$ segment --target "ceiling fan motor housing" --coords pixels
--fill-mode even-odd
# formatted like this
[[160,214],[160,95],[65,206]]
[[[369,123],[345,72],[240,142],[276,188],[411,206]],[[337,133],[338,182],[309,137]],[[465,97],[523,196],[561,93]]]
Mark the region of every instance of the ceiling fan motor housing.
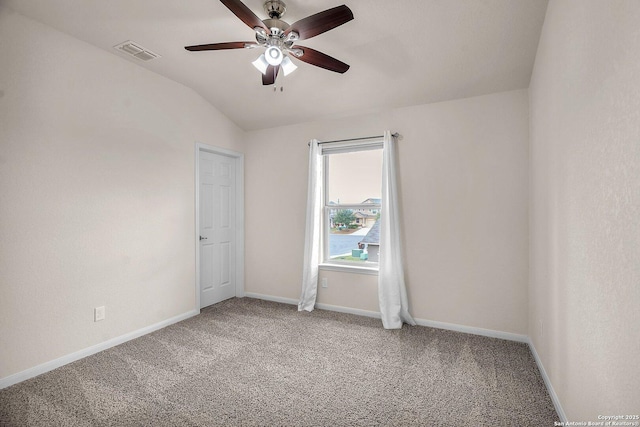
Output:
[[279,0],[266,0],[264,4],[264,9],[267,14],[270,18],[280,19],[285,13],[286,9],[286,5],[283,1]]
[[279,34],[284,32],[288,27],[289,29],[289,25],[288,23],[277,18],[270,18],[272,19],[267,19],[263,20],[264,24],[270,29],[272,34],[275,35],[279,35]]

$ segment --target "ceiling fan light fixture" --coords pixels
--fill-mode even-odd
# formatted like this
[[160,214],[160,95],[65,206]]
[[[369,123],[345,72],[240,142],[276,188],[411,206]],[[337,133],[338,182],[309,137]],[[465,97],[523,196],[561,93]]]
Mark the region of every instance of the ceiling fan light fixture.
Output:
[[269,65],[265,57],[265,54],[261,54],[256,60],[252,62],[255,68],[259,70],[262,74],[266,74],[267,69]]
[[297,32],[293,31],[290,31],[285,40],[285,42],[293,42],[299,40],[299,35]]
[[291,48],[293,49],[289,49],[289,53],[290,53],[299,58],[303,56],[304,52],[302,49],[296,48]]
[[269,46],[265,52],[264,56],[269,64],[273,66],[277,66],[281,64],[283,60],[283,53],[278,47],[274,46]]
[[282,61],[281,66],[282,69],[285,76],[289,75],[291,73],[297,69],[297,67],[291,60],[288,56],[285,56]]

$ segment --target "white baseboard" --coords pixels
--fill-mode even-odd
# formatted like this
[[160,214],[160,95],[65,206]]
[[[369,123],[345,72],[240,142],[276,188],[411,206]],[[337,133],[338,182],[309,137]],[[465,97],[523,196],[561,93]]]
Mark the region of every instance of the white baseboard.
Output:
[[[316,303],[315,308],[323,310],[332,311],[375,318],[380,318],[380,313],[372,311],[357,309],[352,308],[321,303]],[[298,305],[299,301],[295,299],[248,292],[247,292],[244,295],[245,297],[293,305]]]
[[316,303],[315,307],[319,309],[337,312],[357,315],[367,317],[380,319],[381,317],[380,312],[366,310],[346,307],[327,304],[321,303]]
[[298,305],[298,300],[290,298],[280,297],[248,292],[244,292],[244,296],[249,298],[258,299],[274,302],[276,302],[293,305]]
[[423,326],[471,334],[517,342],[528,343],[528,337],[524,335],[501,331],[468,326],[430,320],[416,318],[415,320],[418,325]]
[[75,352],[36,366],[1,379],[0,380],[0,389],[2,389],[26,380],[50,371],[57,368],[115,346],[139,337],[150,333],[199,314],[200,310],[193,310],[188,312],[140,329]]
[[[416,323],[421,326],[436,328],[496,338],[525,343],[529,343],[529,338],[525,335],[473,327],[455,324],[422,319],[415,319]],[[315,307],[319,309],[357,315],[379,319],[381,316],[380,312],[352,308],[321,303],[316,303]],[[245,293],[246,297],[265,300],[275,302],[297,305],[298,301],[294,299],[253,293]]]
[[546,372],[546,371],[532,341],[528,339],[528,344],[543,379],[548,392],[551,398],[557,413],[561,421],[566,425],[568,421],[559,399]]

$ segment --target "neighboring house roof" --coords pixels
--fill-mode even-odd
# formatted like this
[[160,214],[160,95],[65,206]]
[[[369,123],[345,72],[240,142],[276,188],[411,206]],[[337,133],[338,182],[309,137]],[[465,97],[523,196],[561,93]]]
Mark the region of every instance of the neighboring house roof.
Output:
[[380,220],[378,219],[360,243],[377,244],[379,244],[380,224]]
[[361,203],[363,204],[381,204],[381,198],[368,198]]
[[360,218],[373,218],[377,216],[377,214],[365,212],[359,212],[359,211],[354,213],[354,216]]

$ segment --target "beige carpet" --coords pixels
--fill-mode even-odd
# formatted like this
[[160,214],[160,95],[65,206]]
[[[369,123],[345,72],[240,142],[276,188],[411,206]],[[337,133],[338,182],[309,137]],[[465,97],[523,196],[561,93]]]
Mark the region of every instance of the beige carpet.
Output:
[[297,426],[552,426],[558,419],[528,347],[524,344],[422,327],[406,327],[396,331],[384,331],[379,320],[318,310],[300,313],[292,306],[245,298],[229,300],[204,310],[201,315],[73,363],[0,391],[0,426],[204,426],[227,425]]

